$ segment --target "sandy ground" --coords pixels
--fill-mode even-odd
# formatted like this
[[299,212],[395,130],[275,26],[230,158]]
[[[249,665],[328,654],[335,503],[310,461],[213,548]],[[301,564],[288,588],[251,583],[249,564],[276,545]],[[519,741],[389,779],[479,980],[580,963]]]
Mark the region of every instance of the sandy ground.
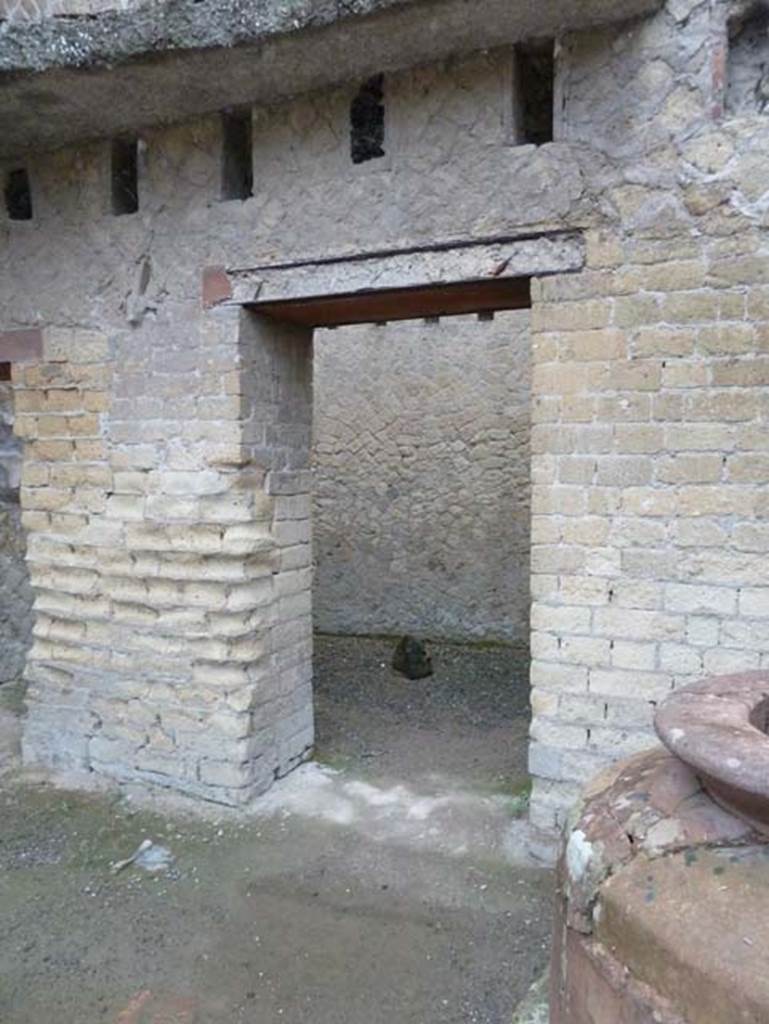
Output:
[[[511,651],[434,647],[435,676],[418,684],[399,679],[387,667],[390,642],[322,639],[317,646],[319,762],[304,766],[243,814],[212,808],[204,818],[187,816],[180,804],[159,800],[152,806],[128,791],[83,796],[28,782],[11,770],[0,781],[0,1020],[5,1024],[224,1024],[228,1022],[318,1024],[509,1024],[514,1006],[547,961],[551,878],[547,872],[510,863],[508,834],[524,795],[525,667]],[[154,876],[134,866],[114,875],[109,865],[130,854],[145,837],[172,850],[171,869]],[[0,699],[0,756],[8,764],[17,703]]]

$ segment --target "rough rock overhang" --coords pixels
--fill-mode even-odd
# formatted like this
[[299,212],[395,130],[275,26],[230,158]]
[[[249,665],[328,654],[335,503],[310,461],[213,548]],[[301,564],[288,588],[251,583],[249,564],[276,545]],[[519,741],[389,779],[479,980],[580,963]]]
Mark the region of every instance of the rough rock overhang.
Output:
[[322,87],[457,54],[578,28],[587,28],[643,16],[659,8],[661,0],[171,0],[127,12],[111,12],[89,17],[51,18],[38,23],[0,24],[0,159],[180,119],[236,104],[270,102]]

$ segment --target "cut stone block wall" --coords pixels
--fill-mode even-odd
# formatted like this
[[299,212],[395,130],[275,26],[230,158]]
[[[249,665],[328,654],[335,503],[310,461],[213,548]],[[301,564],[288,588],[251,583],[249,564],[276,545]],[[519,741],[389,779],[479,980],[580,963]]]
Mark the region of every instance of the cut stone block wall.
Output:
[[[44,332],[44,360],[15,366],[16,432],[26,440],[22,495],[36,613],[35,638],[27,665],[29,716],[24,738],[24,759],[60,770],[90,770],[121,779],[153,782],[216,801],[238,803],[262,789],[304,755],[312,741],[308,500],[293,497],[299,485],[306,489],[310,431],[310,342],[306,333],[270,325],[235,310],[207,317],[197,340],[184,330],[186,351],[208,369],[205,392],[190,396],[196,415],[183,422],[185,365],[180,359],[176,375],[171,350],[153,350],[169,371],[155,379],[155,393],[165,392],[163,420],[146,418],[144,437],[120,425],[126,393],[136,386],[143,353],[137,336],[130,355],[96,331],[52,329]],[[153,432],[180,445],[178,457],[164,460],[148,441]],[[153,401],[144,389],[135,400],[147,417]],[[193,459],[196,444],[205,452],[204,464]]]
[[[756,172],[768,152],[767,120],[757,117],[723,120],[725,35],[716,36],[705,63],[693,50],[685,71],[652,21],[623,35],[606,67],[620,61],[628,113],[623,136],[618,123],[575,106],[571,131],[578,135],[594,116],[593,142],[605,155],[629,152],[631,111],[642,109],[652,75],[658,113],[644,129],[641,162],[605,195],[621,215],[614,229],[587,233],[588,266],[580,275],[551,277],[535,286],[532,319],[533,382],[532,615],[532,821],[548,831],[560,828],[582,785],[608,761],[650,746],[653,709],[672,689],[706,675],[765,667],[769,656],[769,591],[765,569],[769,549],[768,456],[769,250],[764,236],[766,184]],[[572,40],[572,52],[593,61],[603,49],[600,39]],[[677,41],[715,24],[698,8]]]
[[32,616],[32,596],[25,556],[26,543],[21,521],[19,494],[22,458],[21,445],[13,433],[13,394],[10,382],[0,380],[0,683],[19,679],[23,670],[26,652],[31,640]]
[[532,701],[534,712],[531,755],[537,818],[550,828],[570,804],[578,787],[609,757],[626,755],[649,745],[653,708],[671,689],[702,676],[765,667],[769,656],[767,557],[769,551],[767,421],[769,311],[766,288],[769,254],[759,233],[723,234],[724,221],[699,215],[702,239],[618,237],[610,247],[595,245],[589,270],[578,279],[554,278],[542,284],[534,311],[535,393],[533,440],[533,518]]
[[391,634],[405,631],[444,639],[491,639],[524,644],[528,643],[530,492],[529,443],[530,369],[528,311],[498,313],[493,321],[466,317],[354,327],[318,332],[315,345],[315,441],[314,505],[316,573],[313,604],[316,626],[326,632]]

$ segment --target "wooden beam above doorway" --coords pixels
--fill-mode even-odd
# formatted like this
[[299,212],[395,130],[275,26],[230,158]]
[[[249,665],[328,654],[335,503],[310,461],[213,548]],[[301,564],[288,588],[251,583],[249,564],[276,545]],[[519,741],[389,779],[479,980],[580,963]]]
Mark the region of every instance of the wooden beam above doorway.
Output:
[[493,311],[529,308],[531,304],[530,293],[530,277],[519,277],[418,287],[388,289],[252,303],[247,306],[262,315],[286,322],[315,328],[340,326],[359,323],[382,322]]

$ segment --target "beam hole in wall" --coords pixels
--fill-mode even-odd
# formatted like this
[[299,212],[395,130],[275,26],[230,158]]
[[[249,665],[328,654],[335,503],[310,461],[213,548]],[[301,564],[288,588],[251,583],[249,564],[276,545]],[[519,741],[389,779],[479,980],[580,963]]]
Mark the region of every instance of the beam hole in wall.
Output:
[[518,143],[540,145],[553,141],[555,60],[555,46],[552,38],[541,42],[522,44],[516,47],[514,93],[516,132]]
[[769,4],[757,3],[729,23],[729,43],[725,108],[731,114],[765,113],[769,107]]
[[244,200],[253,196],[253,157],[252,116],[250,108],[222,112],[222,178],[221,199],[226,200]]
[[11,366],[10,362],[0,362],[0,381],[7,382],[11,380]]
[[381,73],[372,77],[360,87],[352,102],[350,110],[350,131],[351,159],[354,164],[359,164],[385,156],[384,144],[385,134],[384,78]]
[[135,138],[127,139],[113,139],[111,149],[111,201],[112,213],[117,216],[132,214],[139,210],[138,172],[138,142]]
[[33,216],[31,188],[27,169],[19,168],[9,172],[6,179],[4,194],[6,209],[9,219],[14,220],[31,220]]

